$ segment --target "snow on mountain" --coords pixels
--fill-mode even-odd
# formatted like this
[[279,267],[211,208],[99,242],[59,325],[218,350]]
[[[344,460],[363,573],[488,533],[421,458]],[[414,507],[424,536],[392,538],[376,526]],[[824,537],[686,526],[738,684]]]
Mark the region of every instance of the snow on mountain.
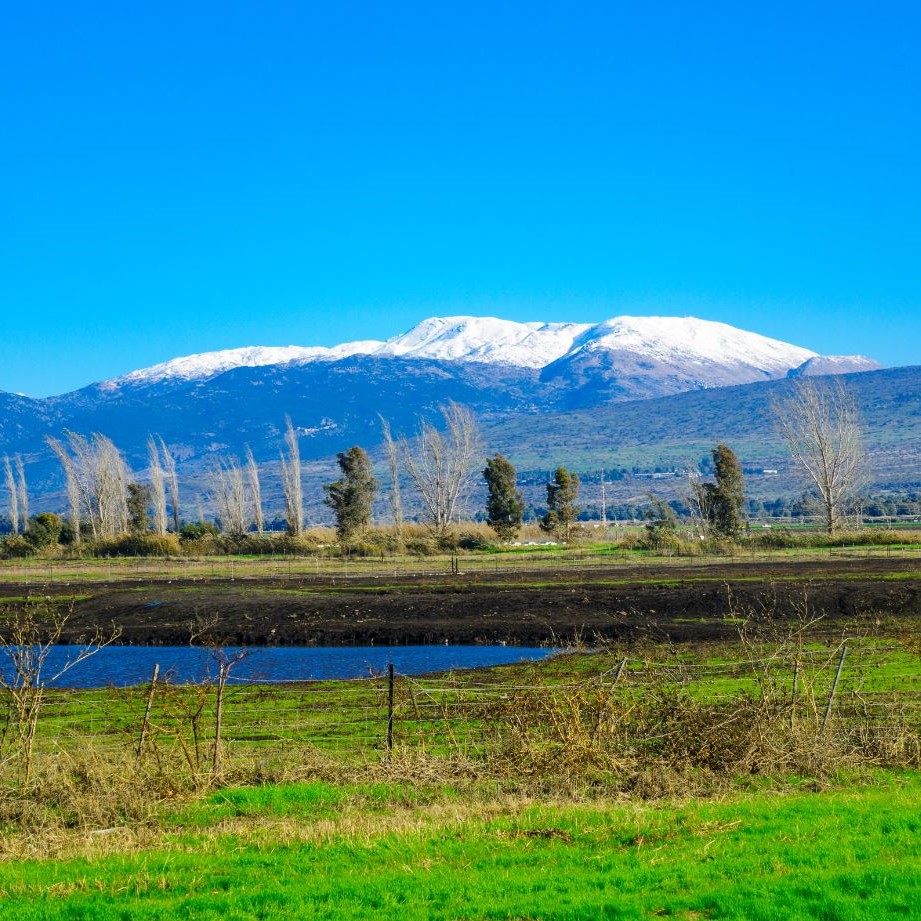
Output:
[[383,342],[369,339],[330,347],[248,347],[177,358],[109,381],[107,386],[142,385],[172,380],[207,380],[233,368],[334,361],[357,355],[500,364],[537,370],[567,359],[584,360],[592,353],[630,354],[632,361],[647,359],[660,365],[679,366],[688,371],[700,368],[702,383],[706,385],[706,368],[732,368],[748,379],[779,377],[821,357],[811,350],[719,323],[688,317],[617,317],[598,324],[518,322],[489,317],[458,316],[426,319],[410,330]]
[[686,363],[747,366],[772,374],[784,373],[818,354],[813,351],[736,328],[726,324],[689,317],[618,317],[594,326],[576,348],[591,351],[602,349],[634,352],[669,364]]
[[276,347],[246,347],[205,353],[177,358],[143,369],[135,371],[107,383],[111,385],[156,383],[172,379],[185,380],[208,379],[235,368],[277,365],[300,361],[337,360],[356,354],[370,353],[384,345],[379,341],[370,340],[342,344],[331,348],[294,346]]
[[443,360],[455,360],[505,364],[522,367],[541,368],[567,354],[572,348],[574,341],[593,327],[589,324],[567,323],[522,323],[494,318],[480,318],[465,316],[426,319],[406,333],[388,340],[376,354]]
[[860,355],[851,356],[817,356],[809,359],[799,366],[789,371],[787,377],[796,377],[856,373],[883,369],[883,366],[873,359]]

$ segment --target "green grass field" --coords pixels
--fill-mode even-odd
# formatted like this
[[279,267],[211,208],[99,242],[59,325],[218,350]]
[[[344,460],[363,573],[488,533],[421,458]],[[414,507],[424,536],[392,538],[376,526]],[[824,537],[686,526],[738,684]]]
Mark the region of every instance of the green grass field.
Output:
[[81,845],[88,856],[0,863],[0,891],[5,919],[280,919],[284,918],[519,919],[697,918],[774,919],[872,919],[921,915],[921,774],[900,772],[817,792],[810,787],[786,792],[735,793],[719,800],[644,804],[597,801],[573,803],[465,795],[404,784],[363,787],[320,783],[221,791],[170,813],[153,839],[118,838],[118,831]]

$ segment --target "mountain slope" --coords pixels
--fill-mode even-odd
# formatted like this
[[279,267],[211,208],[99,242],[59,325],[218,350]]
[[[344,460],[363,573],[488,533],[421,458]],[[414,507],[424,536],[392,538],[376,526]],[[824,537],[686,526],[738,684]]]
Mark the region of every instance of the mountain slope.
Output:
[[[732,445],[747,466],[792,472],[790,457],[774,422],[773,400],[788,395],[795,381],[784,380],[688,392],[662,398],[619,403],[581,411],[548,413],[533,417],[513,417],[487,427],[490,448],[508,454],[521,469],[549,470],[560,463],[585,471],[636,467],[644,472],[696,463],[720,440]],[[843,380],[858,404],[875,485],[921,486],[921,366],[848,374]],[[767,489],[775,494],[790,486],[776,480]]]

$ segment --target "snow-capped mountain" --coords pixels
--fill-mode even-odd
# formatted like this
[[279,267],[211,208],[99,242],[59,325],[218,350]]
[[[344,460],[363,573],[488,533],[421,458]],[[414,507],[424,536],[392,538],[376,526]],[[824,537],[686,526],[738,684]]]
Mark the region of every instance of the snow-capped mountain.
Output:
[[632,372],[638,363],[651,362],[649,370],[676,372],[692,386],[712,386],[778,377],[821,357],[811,350],[719,323],[688,317],[617,317],[598,324],[519,322],[487,317],[458,316],[426,319],[410,330],[385,341],[369,340],[346,343],[329,348],[317,346],[249,347],[194,355],[175,359],[108,381],[107,386],[146,385],[168,381],[205,381],[233,369],[337,361],[356,356],[484,363],[540,370],[561,362],[590,363],[600,355],[623,357],[623,369]]

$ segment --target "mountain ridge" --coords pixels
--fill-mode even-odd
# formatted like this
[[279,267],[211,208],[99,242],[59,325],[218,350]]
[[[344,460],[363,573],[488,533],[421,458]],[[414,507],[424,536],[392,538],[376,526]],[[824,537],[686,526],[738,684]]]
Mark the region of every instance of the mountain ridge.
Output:
[[[105,387],[145,386],[175,380],[208,380],[235,368],[336,361],[356,356],[484,363],[541,369],[564,361],[587,362],[594,353],[621,353],[661,364],[700,365],[706,387],[708,369],[725,372],[729,368],[751,379],[774,379],[822,356],[812,350],[721,323],[689,317],[619,316],[595,324],[542,322],[523,323],[491,317],[456,316],[427,318],[406,332],[385,340],[362,340],[331,346],[253,346],[182,356],[99,383]],[[720,378],[715,384],[739,382]]]

